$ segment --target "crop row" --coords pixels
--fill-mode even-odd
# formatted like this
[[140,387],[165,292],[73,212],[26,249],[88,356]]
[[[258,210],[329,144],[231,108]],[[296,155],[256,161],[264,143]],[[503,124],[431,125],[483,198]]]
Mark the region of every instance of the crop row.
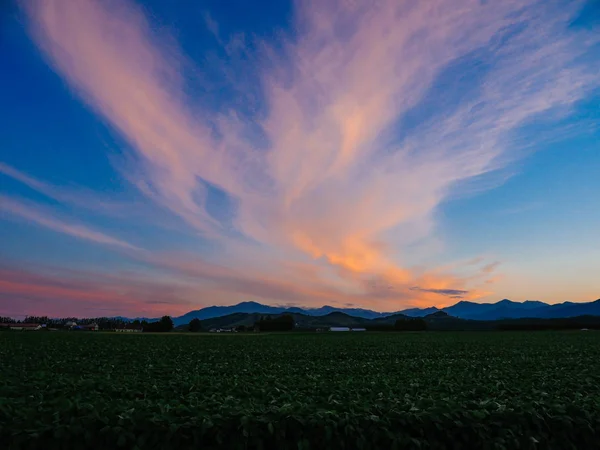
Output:
[[128,336],[57,333],[51,334],[3,333],[0,339],[0,443],[11,449],[36,448],[216,448],[315,449],[410,448],[599,448],[600,439],[600,337],[594,333],[443,333],[413,334],[201,336],[177,335],[156,336],[150,335]]

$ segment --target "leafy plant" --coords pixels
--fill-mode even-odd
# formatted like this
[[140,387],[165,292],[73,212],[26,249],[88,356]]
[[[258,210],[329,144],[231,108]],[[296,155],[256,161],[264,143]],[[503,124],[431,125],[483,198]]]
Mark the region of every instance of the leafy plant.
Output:
[[0,447],[8,449],[172,448],[283,449],[321,449],[436,448],[543,449],[597,448],[600,437],[600,335],[594,332],[484,333],[352,333],[195,335],[175,334],[125,335],[105,333],[31,333],[3,333],[0,337]]

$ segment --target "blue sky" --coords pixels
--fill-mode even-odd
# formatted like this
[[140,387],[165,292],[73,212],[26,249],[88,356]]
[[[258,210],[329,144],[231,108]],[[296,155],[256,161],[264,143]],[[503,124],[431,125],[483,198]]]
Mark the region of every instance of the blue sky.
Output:
[[176,314],[214,304],[230,304],[245,300],[305,306],[352,305],[386,311],[467,300],[488,302],[500,300],[589,301],[598,298],[600,251],[598,195],[600,191],[600,81],[599,6],[593,2],[508,1],[498,5],[487,2],[438,0],[425,4],[382,0],[375,8],[364,2],[237,2],[224,7],[222,2],[64,2],[31,0],[1,9],[0,56],[8,70],[1,71],[0,143],[0,315]]

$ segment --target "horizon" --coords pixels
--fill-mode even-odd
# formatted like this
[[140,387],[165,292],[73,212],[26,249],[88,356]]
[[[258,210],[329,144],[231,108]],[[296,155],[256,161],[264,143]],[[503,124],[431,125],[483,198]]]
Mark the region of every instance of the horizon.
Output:
[[[568,304],[588,304],[600,302],[600,298],[584,302],[571,302],[567,301],[558,303],[547,303],[536,300],[526,300],[519,302],[504,298],[493,302],[474,302],[466,300],[461,300],[451,305],[439,308],[435,306],[426,306],[418,308],[407,308],[395,311],[379,311],[361,308],[351,308],[337,307],[330,305],[324,305],[317,307],[305,307],[290,305],[276,305],[264,304],[253,301],[243,301],[235,304],[227,305],[210,305],[197,309],[188,311],[180,315],[164,314],[165,315],[177,319],[193,313],[197,313],[210,308],[233,308],[244,305],[254,304],[260,307],[266,307],[283,310],[284,313],[292,309],[299,309],[304,313],[317,311],[323,309],[332,309],[327,315],[337,312],[339,312],[349,315],[349,311],[354,310],[379,314],[383,316],[389,316],[404,313],[410,311],[435,309],[437,312],[452,308],[456,306],[465,304],[476,305],[495,305],[507,302],[515,304],[536,303],[546,306],[558,306]],[[51,319],[55,320],[67,318],[88,319],[110,318],[130,320],[158,320],[161,316],[154,317],[138,316],[87,316],[88,317],[69,315],[60,316],[45,316]],[[28,314],[30,315],[8,316],[3,316],[15,320],[23,320],[28,317],[45,317],[44,315]],[[247,312],[242,314],[280,314],[278,313],[261,313],[256,311],[252,312]],[[232,312],[231,314],[239,314],[239,312]]]
[[383,0],[371,9],[365,3],[336,1],[268,2],[190,6],[187,2],[81,1],[75,5],[57,0],[24,0],[0,9],[0,56],[7,66],[1,116],[0,196],[0,316],[99,317],[174,317],[210,306],[232,306],[249,301],[276,307],[363,309],[387,313],[434,306],[440,309],[462,302],[495,303],[502,300],[588,303],[599,297],[600,211],[595,204],[600,187],[600,130],[597,104],[600,100],[600,5],[587,1],[510,0],[498,3],[473,0],[418,2]]

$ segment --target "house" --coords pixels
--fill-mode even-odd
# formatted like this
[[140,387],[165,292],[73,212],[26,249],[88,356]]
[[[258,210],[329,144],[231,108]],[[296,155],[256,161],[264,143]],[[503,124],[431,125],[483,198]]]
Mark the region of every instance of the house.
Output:
[[331,327],[330,326],[329,331],[338,332],[345,332],[350,331],[350,328],[348,327]]
[[69,321],[64,324],[65,328],[70,328],[68,329],[75,328],[77,325],[77,323],[73,321]]
[[81,325],[77,328],[83,331],[98,331],[99,329],[99,328],[98,324],[94,323],[91,324]]
[[41,329],[43,327],[39,324],[21,323],[7,323],[9,324],[1,323],[0,327],[7,328],[11,330],[26,331],[36,331]]
[[361,332],[361,331],[363,332],[367,330],[364,328],[352,328],[351,331],[357,331]]

